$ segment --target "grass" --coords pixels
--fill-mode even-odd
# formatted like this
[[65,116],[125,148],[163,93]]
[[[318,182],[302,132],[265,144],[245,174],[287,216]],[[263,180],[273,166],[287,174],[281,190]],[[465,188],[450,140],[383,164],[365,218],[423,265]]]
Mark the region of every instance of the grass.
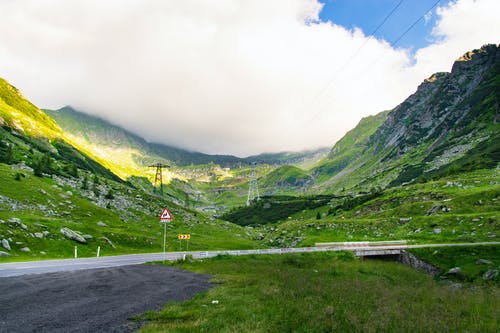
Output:
[[161,311],[148,313],[137,319],[149,321],[142,329],[140,333],[167,332],[466,332],[495,332],[499,329],[500,307],[500,290],[496,285],[459,289],[450,288],[448,284],[436,281],[432,278],[400,264],[388,262],[358,260],[345,253],[312,253],[306,254],[272,255],[232,257],[223,256],[201,261],[176,262],[180,267],[200,273],[211,274],[213,278],[214,288],[182,303],[170,302]]
[[[281,216],[279,221],[273,221],[274,225],[265,225],[266,237],[263,244],[274,246],[287,246],[294,243],[300,246],[312,246],[318,242],[382,240],[405,239],[415,243],[440,243],[500,241],[499,209],[500,187],[498,170],[492,169],[464,173],[421,184],[415,184],[386,190],[369,201],[359,200],[359,203],[345,210],[340,208],[347,198],[334,198],[326,205],[319,207],[304,207],[299,211],[292,211],[289,217]],[[274,213],[280,212],[280,207],[275,204],[272,208]],[[252,207],[241,209],[240,215],[246,211],[251,212]],[[434,207],[442,207],[433,213],[428,212]],[[317,219],[318,212],[322,219]],[[446,212],[441,208],[446,206]]]
[[[482,278],[484,273],[491,269],[500,269],[500,246],[476,246],[474,247],[460,247],[438,248],[431,248],[413,249],[410,251],[421,259],[443,270],[442,278],[451,278],[465,282],[483,282]],[[456,276],[451,276],[447,274],[448,270],[455,267],[460,267],[461,273]],[[500,275],[492,280],[495,284],[500,282]],[[482,263],[478,262],[480,259],[488,261]]]
[[[85,196],[89,191],[82,190],[80,185],[74,186],[57,184],[54,179],[47,177],[36,177],[28,170],[15,170],[10,166],[0,163],[0,239],[8,239],[11,247],[10,257],[1,257],[0,262],[56,258],[69,258],[73,256],[74,245],[78,245],[79,257],[90,257],[96,255],[97,247],[101,245],[101,255],[111,255],[133,253],[161,252],[163,248],[163,228],[157,219],[164,206],[168,206],[174,216],[174,222],[167,224],[167,251],[175,251],[179,250],[177,235],[189,233],[191,237],[189,250],[242,249],[255,248],[255,243],[252,239],[254,231],[223,221],[208,218],[198,212],[181,207],[167,200],[147,194],[126,184],[100,178],[101,186],[101,197],[112,187],[115,198],[103,206]],[[59,232],[63,226],[93,237],[85,244],[80,244],[66,238]],[[19,218],[28,230],[8,221],[13,218]],[[35,233],[49,231],[49,234],[41,238],[35,237]],[[102,237],[110,239],[116,248],[111,247]],[[17,181],[15,175],[20,171],[24,176]],[[92,178],[88,176],[89,180],[88,188],[92,188]],[[30,252],[20,251],[24,247],[30,247]],[[97,226],[98,222],[106,223],[107,227]]]

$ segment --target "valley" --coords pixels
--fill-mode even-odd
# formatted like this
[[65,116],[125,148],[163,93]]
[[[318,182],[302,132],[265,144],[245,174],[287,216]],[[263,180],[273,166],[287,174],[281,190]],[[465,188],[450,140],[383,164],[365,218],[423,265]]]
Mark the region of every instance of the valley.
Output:
[[[187,243],[179,241],[178,234],[190,234],[189,251],[311,248],[319,243],[405,240],[410,245],[460,243],[496,243],[487,246],[426,249],[414,248],[407,251],[436,267],[439,273],[433,278],[398,264],[358,259],[347,252],[232,257],[222,254],[212,259],[184,256],[167,264],[213,276],[212,283],[222,284],[183,303],[168,303],[163,310],[138,315],[137,320],[150,322],[140,332],[183,331],[190,330],[258,332],[271,331],[462,331],[493,332],[498,326],[499,273],[500,211],[500,48],[490,43],[459,57],[449,73],[436,73],[427,78],[414,93],[396,107],[364,118],[331,147],[299,152],[266,153],[247,157],[205,154],[149,141],[108,121],[68,106],[56,110],[40,109],[25,98],[17,88],[0,78],[0,263],[73,258],[77,249],[79,258],[161,252],[164,240],[163,225],[159,223],[159,213],[167,206],[174,218],[166,227],[167,252],[186,252]],[[260,196],[246,204],[253,171]],[[167,165],[162,184],[155,187],[156,163]],[[450,306],[443,318],[436,318],[442,299]],[[390,319],[376,322],[376,308]],[[357,316],[352,313],[358,303],[364,303]],[[241,304],[249,304],[253,317],[249,313]],[[401,309],[398,299],[405,299]]]

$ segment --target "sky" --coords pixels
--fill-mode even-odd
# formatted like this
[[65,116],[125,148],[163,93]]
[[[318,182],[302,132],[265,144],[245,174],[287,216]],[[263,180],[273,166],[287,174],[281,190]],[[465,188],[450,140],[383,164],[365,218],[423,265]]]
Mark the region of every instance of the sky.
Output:
[[331,146],[364,117],[393,108],[414,92],[424,79],[439,71],[450,71],[453,61],[466,52],[488,43],[498,43],[500,38],[500,1],[496,0],[298,0],[164,0],[0,0],[0,74],[40,108],[56,109],[68,105],[88,114],[96,115],[152,141],[203,152],[244,156],[265,152],[294,151]]

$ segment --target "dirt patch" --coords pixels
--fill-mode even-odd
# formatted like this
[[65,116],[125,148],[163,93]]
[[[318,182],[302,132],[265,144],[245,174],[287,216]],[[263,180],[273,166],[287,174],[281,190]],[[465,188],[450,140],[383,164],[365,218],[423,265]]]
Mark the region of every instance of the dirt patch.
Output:
[[182,301],[193,297],[196,293],[210,289],[209,276],[196,274],[179,269],[162,265],[133,265],[113,268],[106,268],[0,278],[0,332],[132,332],[141,325],[130,318],[149,310],[159,310],[161,306],[169,301]]

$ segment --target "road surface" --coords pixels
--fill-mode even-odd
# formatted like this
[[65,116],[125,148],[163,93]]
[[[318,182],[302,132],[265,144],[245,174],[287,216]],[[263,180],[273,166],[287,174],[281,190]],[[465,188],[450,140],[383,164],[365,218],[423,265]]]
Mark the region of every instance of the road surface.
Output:
[[275,254],[309,252],[332,251],[351,251],[365,255],[373,250],[373,255],[395,254],[395,251],[414,248],[433,247],[464,246],[500,245],[500,242],[463,243],[443,244],[398,245],[391,245],[371,247],[370,245],[362,242],[353,242],[342,245],[315,247],[271,249],[241,250],[205,251],[174,252],[145,254],[138,254],[114,256],[109,256],[97,258],[86,258],[55,260],[49,260],[26,262],[16,262],[0,264],[0,277],[5,277],[29,274],[37,274],[97,268],[115,267],[122,266],[140,264],[153,261],[170,260],[182,259],[185,255],[190,255],[196,258],[206,258],[216,256],[220,254],[237,255],[260,254]]
[[141,326],[142,322],[133,318],[151,310],[160,310],[168,301],[183,301],[191,298],[197,293],[213,287],[209,282],[210,276],[197,274],[164,265],[134,265],[128,266],[102,268],[0,278],[0,332],[13,332],[18,333],[37,332],[63,333],[70,332],[90,333],[97,332],[133,332]]

